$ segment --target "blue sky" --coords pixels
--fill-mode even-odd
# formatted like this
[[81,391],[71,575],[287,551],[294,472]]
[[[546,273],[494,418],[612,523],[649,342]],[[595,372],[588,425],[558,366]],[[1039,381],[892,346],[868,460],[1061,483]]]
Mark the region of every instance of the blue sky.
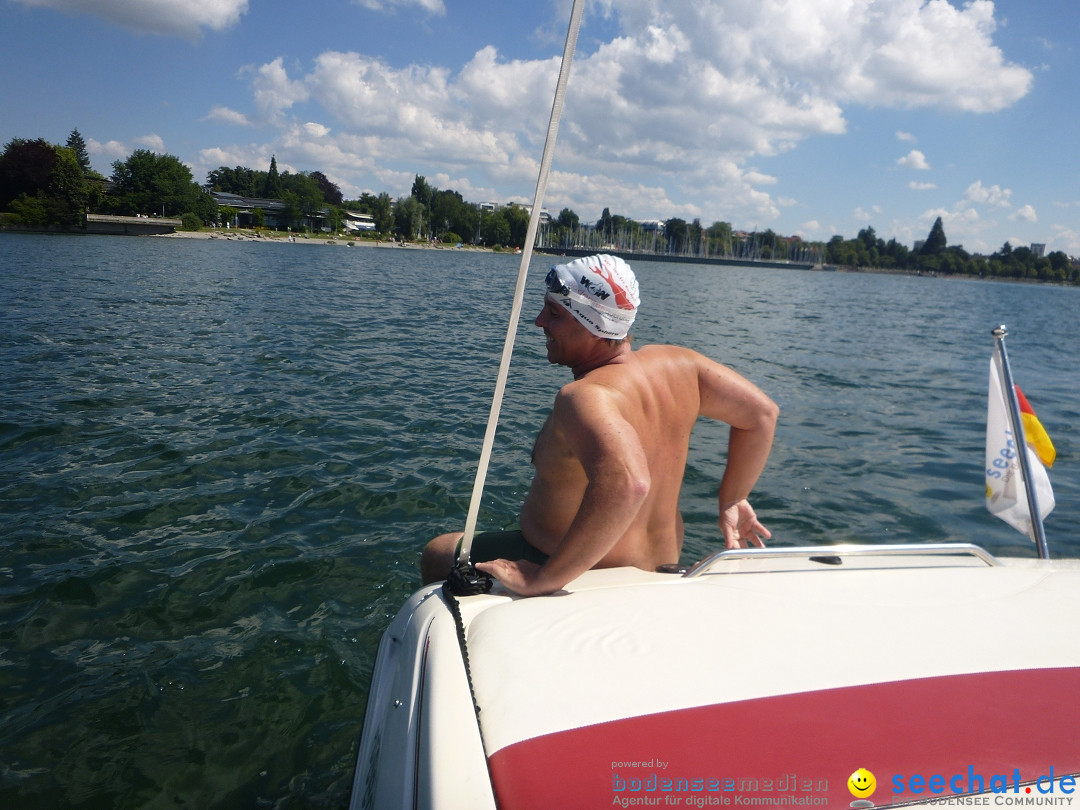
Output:
[[[739,229],[769,229],[810,239],[853,238],[864,226],[909,245],[942,216],[949,242],[977,253],[1038,242],[1080,257],[1080,150],[1076,149],[1080,8],[1073,0],[588,0],[545,205],[553,214],[568,206],[588,222],[604,209],[635,219],[726,220]],[[416,174],[471,201],[531,201],[572,0],[317,0],[0,0],[0,44],[5,74],[0,86],[0,140],[41,137],[62,144],[74,127],[87,139],[94,167],[104,174],[138,147],[178,156],[202,183],[220,165],[266,169],[273,154],[282,170],[324,172],[352,199],[365,191],[406,195]]]

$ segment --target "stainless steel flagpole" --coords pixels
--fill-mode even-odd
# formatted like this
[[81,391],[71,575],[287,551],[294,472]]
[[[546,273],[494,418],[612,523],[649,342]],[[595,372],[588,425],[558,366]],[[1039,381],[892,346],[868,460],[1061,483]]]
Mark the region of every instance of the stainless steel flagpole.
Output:
[[1022,474],[1031,521],[1033,539],[1037,546],[1040,559],[1049,559],[1049,551],[1034,484],[1032,480],[1026,440],[1021,417],[1018,398],[1012,376],[1004,341],[1008,334],[1006,327],[1002,325],[992,331],[995,341],[995,350],[999,356],[1003,390],[1008,407],[1010,423],[1014,434],[1018,460]]

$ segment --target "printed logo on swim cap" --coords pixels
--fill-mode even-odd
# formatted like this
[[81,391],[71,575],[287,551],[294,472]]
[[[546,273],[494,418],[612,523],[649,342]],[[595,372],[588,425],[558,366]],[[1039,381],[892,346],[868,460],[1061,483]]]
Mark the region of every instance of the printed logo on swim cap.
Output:
[[603,254],[580,258],[570,263],[553,267],[547,281],[549,295],[569,311],[595,336],[620,340],[626,336],[635,318],[639,304],[638,285],[633,272],[628,264],[618,257]]

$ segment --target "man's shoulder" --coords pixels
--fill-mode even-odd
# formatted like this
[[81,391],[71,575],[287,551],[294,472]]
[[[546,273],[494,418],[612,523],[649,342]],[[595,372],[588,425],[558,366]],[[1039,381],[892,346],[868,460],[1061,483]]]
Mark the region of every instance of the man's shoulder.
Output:
[[670,344],[651,344],[635,350],[635,354],[642,365],[651,370],[661,367],[675,368],[682,367],[694,367],[698,368],[712,364],[714,361],[699,352],[686,347]]
[[640,357],[661,358],[705,358],[698,352],[689,348],[673,344],[648,344],[639,348],[635,349],[635,354]]

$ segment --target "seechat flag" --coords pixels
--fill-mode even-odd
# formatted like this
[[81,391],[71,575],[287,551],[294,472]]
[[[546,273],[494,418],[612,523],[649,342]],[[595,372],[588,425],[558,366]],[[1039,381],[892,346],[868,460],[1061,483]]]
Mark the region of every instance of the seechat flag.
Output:
[[[1008,414],[1008,406],[1003,395],[1002,374],[999,356],[996,352],[992,356],[990,368],[986,444],[986,502],[989,511],[1034,540],[1031,516],[1013,433]],[[1027,443],[1023,450],[1027,455],[1040,516],[1045,519],[1056,505],[1046,470],[1037,452],[1032,447],[1032,438],[1022,406],[1022,416]],[[1052,453],[1052,445],[1028,404],[1030,416],[1038,427],[1037,433],[1044,437]]]

